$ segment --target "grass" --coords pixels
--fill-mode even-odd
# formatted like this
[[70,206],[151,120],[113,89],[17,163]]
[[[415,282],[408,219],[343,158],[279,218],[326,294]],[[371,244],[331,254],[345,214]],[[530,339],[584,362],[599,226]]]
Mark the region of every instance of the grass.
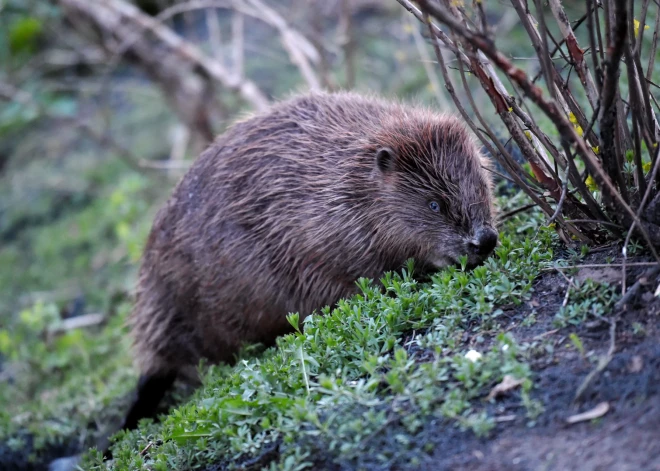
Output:
[[[313,469],[331,462],[350,468],[414,464],[436,446],[437,424],[486,437],[495,425],[495,403],[484,398],[507,374],[523,381],[512,396],[532,424],[544,405],[534,399],[534,378],[529,361],[543,352],[544,345],[521,343],[505,332],[504,306],[523,304],[531,296],[533,280],[552,262],[557,239],[552,229],[544,227],[541,215],[533,212],[514,217],[501,228],[501,244],[486,264],[469,272],[459,268],[447,268],[423,283],[415,279],[412,265],[399,274],[385,274],[381,286],[360,279],[360,294],[301,322],[296,314],[289,319],[300,330],[279,340],[277,347],[263,352],[249,347],[236,367],[207,366],[202,387],[157,423],[146,423],[137,431],[120,434],[114,447],[114,463],[102,463],[98,452],[86,453],[82,469],[185,469],[253,462],[276,469]],[[0,391],[0,402],[7,405],[0,413],[0,459],[9,452],[27,454],[33,463],[48,461],[56,450],[74,450],[91,446],[125,410],[138,375],[131,365],[130,344],[124,322],[132,304],[126,294],[132,290],[137,261],[151,220],[150,212],[163,191],[148,179],[127,171],[112,158],[82,172],[79,180],[93,182],[70,191],[83,202],[52,219],[47,187],[38,200],[44,202],[29,225],[0,251],[0,280],[6,289],[0,296],[0,306],[18,313],[3,318],[0,327],[0,352],[4,361]],[[569,293],[570,302],[556,314],[556,327],[574,326],[605,313],[614,300],[614,292],[603,283],[575,282]],[[86,309],[109,314],[107,323],[99,327],[53,335],[70,300],[71,285],[86,302]],[[9,228],[32,202],[16,197],[3,227]],[[503,211],[526,203],[519,194],[502,200]],[[566,252],[567,262],[579,260],[587,251]],[[55,180],[69,168],[47,169]],[[474,348],[482,355],[476,362],[465,356]],[[524,322],[532,326],[536,316],[532,312]],[[27,268],[16,274],[16,266]]]
[[[80,467],[87,470],[188,469],[244,463],[284,470],[313,469],[330,462],[350,468],[377,468],[386,464],[413,465],[436,446],[430,424],[434,423],[486,437],[496,424],[494,401],[485,399],[489,391],[508,374],[523,382],[512,396],[531,425],[544,406],[533,398],[534,378],[529,361],[539,354],[539,345],[519,342],[504,330],[503,306],[520,305],[531,297],[533,280],[552,263],[557,239],[551,228],[542,227],[542,216],[534,212],[517,216],[501,227],[501,244],[483,266],[470,271],[452,267],[437,273],[427,283],[415,280],[413,263],[400,273],[385,273],[380,285],[359,279],[360,294],[301,322],[297,313],[288,317],[297,332],[280,338],[276,347],[265,351],[247,347],[236,366],[204,366],[203,385],[187,400],[171,410],[158,424],[145,420],[137,431],[118,433],[112,463],[103,463],[98,451],[87,452]],[[10,449],[30,451],[32,460],[39,463],[53,446],[73,443],[72,448],[90,446],[123,413],[136,380],[124,323],[131,301],[121,297],[112,307],[109,322],[99,329],[70,331],[60,336],[44,335],[61,323],[57,303],[38,302],[22,310],[12,326],[0,330],[0,349],[14,373],[14,382],[0,382],[0,402],[11,405],[0,413],[0,438]],[[132,176],[107,193],[102,202],[113,207],[113,217],[104,223],[107,230],[89,231],[87,238],[106,234],[107,254],[119,250],[130,267],[140,255],[141,237],[125,227],[135,227],[145,186]],[[588,281],[574,285],[570,303],[557,314],[557,325],[576,325],[606,310],[615,298],[609,286]],[[35,231],[34,239],[54,237],[68,221],[85,221],[101,204],[99,199],[54,225]],[[576,261],[585,251],[569,253],[569,261]],[[503,206],[520,203],[518,196],[502,202]],[[465,354],[474,349],[481,355],[476,361]],[[530,326],[536,321],[533,312],[525,321]]]
[[[117,410],[125,407],[128,394],[134,386],[136,373],[131,365],[130,342],[124,322],[131,305],[127,295],[132,289],[135,264],[141,255],[143,241],[149,228],[150,181],[126,170],[117,160],[110,159],[92,168],[77,169],[78,174],[88,185],[49,188],[46,184],[35,193],[26,188],[9,200],[0,225],[0,236],[5,236],[0,253],[0,359],[0,459],[11,452],[28,454],[32,462],[39,462],[54,448],[73,450],[91,445]],[[66,312],[77,309],[87,312],[103,312],[107,320],[98,327],[83,330],[77,329],[56,333]],[[42,165],[42,169],[26,170],[26,177],[36,172],[49,174],[52,181],[59,182],[70,170],[69,166]],[[84,204],[70,206],[58,213],[56,194],[68,191],[74,199],[85,200]],[[1,231],[12,226],[22,212],[32,219],[15,234]],[[11,197],[10,184],[1,188]],[[37,207],[39,212],[23,211]]]
[[[529,297],[535,277],[551,261],[554,233],[537,225],[534,239],[532,229],[511,236],[515,221],[505,228],[495,255],[483,266],[469,272],[456,268],[444,269],[425,284],[415,280],[410,266],[400,274],[385,274],[381,288],[366,280],[359,280],[361,293],[320,314],[307,317],[296,333],[280,338],[277,347],[258,355],[248,351],[235,367],[215,366],[208,368],[202,386],[189,401],[173,409],[158,425],[145,421],[139,431],[121,432],[114,448],[113,469],[188,469],[214,463],[239,463],[261,455],[276,444],[280,447],[277,459],[269,464],[271,469],[312,469],[319,459],[348,463],[364,461],[363,450],[390,428],[399,430],[392,442],[369,457],[375,464],[413,458],[425,448],[415,438],[432,418],[484,436],[495,426],[485,395],[508,374],[524,381],[517,399],[532,420],[541,408],[528,395],[533,387],[532,373],[525,359],[525,347],[508,335],[499,333],[501,310],[497,307],[509,303],[519,304]],[[483,336],[485,346],[477,361],[466,358],[467,348],[462,339],[466,334]],[[98,452],[86,455],[82,469],[105,469]],[[289,322],[299,328],[299,315],[292,315]],[[423,360],[414,352],[424,352]]]

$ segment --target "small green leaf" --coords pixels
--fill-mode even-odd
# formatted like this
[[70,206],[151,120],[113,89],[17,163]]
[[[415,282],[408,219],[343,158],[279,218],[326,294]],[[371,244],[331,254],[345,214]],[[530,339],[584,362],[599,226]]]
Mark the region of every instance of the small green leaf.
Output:
[[34,52],[37,41],[43,30],[43,25],[40,19],[33,17],[25,17],[18,20],[9,27],[9,43],[11,51],[15,53],[24,52]]

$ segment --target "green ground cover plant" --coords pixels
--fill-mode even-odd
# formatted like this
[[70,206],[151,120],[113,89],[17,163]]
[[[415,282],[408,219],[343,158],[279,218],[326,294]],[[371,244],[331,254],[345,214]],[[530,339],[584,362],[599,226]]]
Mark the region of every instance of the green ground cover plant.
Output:
[[[113,469],[183,469],[219,461],[237,462],[255,456],[276,442],[283,450],[271,469],[306,469],[313,465],[313,457],[319,446],[342,461],[359,455],[367,442],[391,423],[402,423],[401,447],[412,446],[415,434],[431,416],[446,420],[449,426],[467,429],[486,436],[494,423],[483,397],[508,374],[523,382],[518,399],[532,422],[540,407],[528,395],[533,386],[533,375],[525,360],[525,347],[505,333],[498,333],[500,305],[509,303],[520,304],[529,298],[533,280],[552,260],[554,231],[540,226],[536,215],[536,227],[517,233],[513,222],[504,228],[500,246],[486,264],[470,272],[460,268],[449,268],[433,276],[430,282],[416,282],[411,267],[399,274],[388,274],[381,279],[382,287],[360,279],[361,293],[318,315],[309,316],[301,325],[297,313],[289,317],[297,332],[279,339],[277,347],[258,355],[246,355],[235,367],[215,366],[204,375],[204,384],[188,402],[172,410],[160,424],[145,423],[138,431],[122,433],[114,449]],[[469,331],[484,332],[484,349],[479,360],[470,360],[461,339]],[[87,455],[83,469],[103,469],[99,453]],[[416,356],[412,345],[429,356],[421,362]],[[384,462],[393,458],[386,452],[377,458]]]

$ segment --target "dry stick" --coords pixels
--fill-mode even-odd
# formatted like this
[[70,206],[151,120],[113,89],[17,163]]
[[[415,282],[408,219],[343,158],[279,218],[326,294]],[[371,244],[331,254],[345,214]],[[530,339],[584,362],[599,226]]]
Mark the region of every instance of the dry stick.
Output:
[[[582,109],[559,73],[553,68],[548,71],[552,80],[547,83],[552,98],[560,104],[566,114],[572,113],[580,126],[585,129],[587,119]],[[512,4],[517,11],[523,25],[524,26],[541,62],[548,57],[548,49],[544,46],[543,37],[537,27],[537,22],[526,9],[526,4],[521,0],[512,0]],[[585,135],[585,138],[593,143],[597,141],[596,135]],[[568,58],[564,58],[568,64],[571,62]]]
[[598,92],[590,72],[586,64],[584,57],[584,51],[580,48],[567,16],[561,4],[560,0],[551,0],[549,1],[553,14],[557,21],[564,38],[567,45],[568,51],[572,59],[581,82],[587,93],[587,96],[593,109],[597,108],[598,98]]
[[[476,135],[477,134],[489,151],[491,155],[496,156],[497,154],[488,140],[484,137],[482,132],[476,127],[464,108],[457,96],[448,72],[433,26],[427,15],[422,18],[429,30],[430,35],[435,54],[441,69],[446,89],[453,100],[459,112]],[[533,192],[521,179],[515,170],[509,166],[509,162],[514,162],[513,158],[506,149],[492,133],[486,124],[487,132],[503,157],[501,162],[518,185],[529,197],[545,211],[549,214],[552,210],[550,206]]]
[[[549,138],[538,126],[531,116],[526,114],[514,100],[511,104],[514,112],[529,129],[535,137],[539,139],[541,145],[550,152],[553,157],[555,164],[559,163],[559,166],[563,168],[569,168],[569,178],[584,200],[587,207],[581,210],[590,218],[599,217],[605,221],[609,221],[607,215],[603,212],[584,182],[580,177],[578,170],[573,161],[573,153],[569,153],[570,158],[570,165]],[[585,133],[586,136],[591,130],[598,113],[596,111]],[[515,85],[514,90],[519,93]]]
[[562,191],[560,199],[557,205],[554,213],[547,223],[548,227],[551,224],[560,216],[563,204],[567,194],[568,184],[568,179],[569,181],[568,174],[571,166],[567,166],[563,178]]
[[630,96],[629,97],[630,108],[632,116],[634,155],[636,178],[638,181],[639,190],[642,195],[645,191],[645,182],[642,164],[641,147],[639,128],[639,122],[643,115],[643,104],[639,96],[640,92],[637,86],[635,69],[632,58],[630,57],[631,49],[629,45],[626,45],[626,57],[625,62],[627,70]]
[[[232,67],[234,75],[240,80],[244,78],[244,14],[240,12],[234,12],[231,22],[232,44]],[[217,12],[213,10],[214,15],[217,17]]]
[[[633,38],[635,39],[634,46],[634,50],[635,54],[641,54],[642,43],[645,26],[646,18],[649,4],[649,0],[643,0],[642,9],[640,16],[639,23],[639,30],[637,38],[634,38],[634,27],[633,30]],[[631,2],[631,11],[630,16],[634,19],[634,2]]]
[[601,96],[601,106],[599,120],[601,127],[600,131],[602,144],[601,149],[601,156],[609,177],[617,184],[622,197],[624,201],[629,202],[626,185],[620,167],[615,143],[618,121],[621,117],[621,113],[617,113],[617,96],[619,80],[619,65],[624,52],[624,47],[627,40],[627,17],[626,0],[613,0],[614,12],[608,10],[609,1],[605,3],[608,15],[615,15],[611,37],[608,41],[608,56],[605,65],[603,86]]
[[616,320],[614,319],[607,320],[610,324],[610,344],[605,357],[601,357],[596,368],[590,372],[578,388],[574,397],[574,402],[577,402],[583,395],[587,388],[596,377],[599,374],[606,368],[612,359],[616,345],[615,341],[616,339]]
[[[593,64],[594,72],[596,75],[596,82],[599,94],[601,87],[601,81],[599,77],[600,70],[598,50],[595,31],[594,24],[599,22],[599,18],[595,0],[588,0],[587,23],[587,27],[589,35],[589,39],[591,50],[591,55]],[[594,15],[595,17],[595,23],[594,20]]]
[[[530,177],[521,169],[507,150],[499,141],[487,125],[486,133],[490,139],[486,139],[483,134],[474,124],[458,99],[448,74],[444,59],[437,43],[437,39],[442,40],[445,45],[450,45],[450,48],[456,56],[458,61],[464,63],[469,63],[470,59],[461,51],[457,48],[452,40],[436,26],[429,21],[427,22],[427,18],[416,8],[406,0],[398,0],[401,5],[428,26],[433,43],[434,49],[446,83],[446,87],[459,111],[475,133],[486,147],[492,156],[498,160],[511,175],[517,184],[537,202],[536,196],[531,188],[520,179],[520,174],[529,179]],[[550,205],[538,203],[543,209],[551,211]],[[501,154],[496,153],[492,147],[491,141],[494,142]],[[500,160],[500,155],[503,160]]]
[[[470,88],[465,75],[463,65],[460,61],[458,65],[462,82],[466,95],[475,114],[482,125],[488,130],[490,135],[492,136],[492,132],[487,123],[483,118],[475,102]],[[561,216],[558,221],[562,228],[567,230],[584,242],[590,241],[588,237],[581,233],[574,227],[570,224],[566,224]],[[499,113],[503,120],[510,117],[508,110],[503,114]],[[560,204],[562,204],[566,194],[564,191],[560,198]],[[509,128],[513,133],[516,126],[517,122]],[[558,217],[556,210],[551,221],[553,221]],[[478,65],[473,62],[473,67]],[[497,103],[494,101],[494,104],[497,108]],[[541,173],[542,171],[538,172],[535,172],[535,174]]]
[[[123,17],[129,19],[141,28],[141,31],[150,31],[160,40],[180,56],[193,63],[210,76],[231,90],[238,93],[257,110],[266,110],[269,106],[269,101],[252,81],[248,80],[237,81],[219,62],[208,58],[199,48],[183,39],[170,29],[165,27],[161,24],[162,18],[166,17],[165,11],[157,17],[153,18],[141,13],[136,7],[123,1],[111,0],[102,0],[106,5],[117,12]],[[83,0],[65,0],[78,2]]]
[[651,81],[653,71],[656,52],[657,51],[658,35],[660,28],[660,4],[656,13],[656,19],[654,28],[653,37],[650,54],[649,61],[647,69],[646,77],[647,81]]
[[[542,164],[550,173],[556,181],[557,177],[557,163],[563,168],[564,164],[564,160],[562,156],[557,153],[552,153],[552,146],[547,148],[551,153],[555,161],[555,168],[551,167],[548,161],[546,150],[541,143],[544,135],[535,125],[532,120],[518,105],[513,97],[512,98],[488,59],[480,50],[478,53],[478,62],[472,59],[472,64],[475,69],[475,74],[480,79],[483,89],[488,93],[492,101],[493,98],[497,99],[496,105],[496,110],[499,108],[506,109],[507,114],[502,117],[503,122],[511,132],[512,137],[521,148],[524,153],[528,146],[527,138],[522,137],[523,130],[519,123],[509,116],[511,110],[515,114],[532,133],[532,144],[539,157]],[[516,135],[524,141],[522,147],[516,138]],[[533,132],[538,129],[538,135]],[[517,92],[515,85],[513,89]],[[532,126],[528,126],[530,122]]]
[[[441,30],[431,22],[431,37],[436,37],[440,39],[446,48],[447,48],[455,54],[458,60],[462,60],[465,64],[469,64],[469,60],[465,54],[456,47],[451,39]],[[397,2],[418,19],[422,23],[426,24],[426,20],[422,11],[415,6],[408,0],[397,0]]]
[[[233,0],[234,8],[238,11],[244,11],[274,27],[278,30],[284,47],[287,51],[292,62],[297,66],[308,85],[311,90],[317,90],[321,89],[321,84],[315,72],[308,59],[310,55],[314,55],[318,59],[318,53],[310,42],[305,39],[299,32],[291,28],[283,17],[273,9],[260,0]],[[248,10],[245,10],[244,5],[248,5],[254,9],[253,13]],[[300,45],[304,45],[307,48],[312,48],[314,52],[307,51]]]
[[439,79],[437,73],[431,65],[431,59],[426,46],[418,29],[417,24],[413,24],[413,20],[406,15],[406,22],[410,25],[412,34],[416,47],[421,58],[424,69],[431,84],[433,92],[439,105],[443,109],[449,109],[450,107],[448,100],[442,92]]
[[[480,61],[473,52],[470,56],[470,68],[480,81],[496,109],[496,111],[518,145],[521,151],[527,158],[538,182],[541,186],[552,194],[555,198],[559,198],[560,192],[560,187],[557,183],[558,177],[543,154],[530,143],[519,123],[510,112],[510,102],[512,101],[503,86],[498,86],[501,82],[494,71],[484,70]],[[461,17],[465,22],[465,16],[460,9],[452,4],[452,14],[456,17]],[[546,174],[546,170],[550,174],[550,178]]]
[[[637,221],[644,210],[652,191],[658,170],[660,167],[660,159],[657,158],[658,152],[660,152],[660,148],[656,149],[655,161],[647,188],[641,201],[637,213]],[[622,252],[624,259],[624,265],[627,257],[627,247],[628,245],[636,225],[636,221],[633,221],[630,228],[627,233]],[[623,294],[625,294],[625,285],[624,287]]]
[[[598,43],[598,48],[594,52],[599,54],[600,63],[602,64],[605,59],[604,52],[605,54],[603,43],[600,21],[600,18],[598,12],[598,7],[600,4],[601,0],[590,0],[593,6],[593,10],[595,14],[595,22],[596,36]],[[602,87],[602,80],[599,80],[599,92]]]
[[623,309],[634,299],[638,296],[639,292],[642,288],[642,285],[646,284],[651,279],[655,279],[660,272],[660,265],[655,264],[639,277],[635,283],[616,303],[613,310],[619,310]]
[[572,223],[582,223],[597,224],[608,225],[621,230],[625,229],[621,226],[617,224],[600,220],[590,219],[570,219],[566,221]]
[[[541,0],[534,0],[539,20],[540,30],[543,32],[540,44],[533,40],[533,43],[540,61],[545,77],[546,82],[552,98],[556,100],[556,90],[554,86],[554,70],[549,53],[549,49],[547,39],[548,30],[545,24],[545,16],[542,7]],[[533,37],[532,33],[528,31],[528,36]],[[513,5],[520,5],[520,3],[516,3]],[[559,50],[563,53],[560,47]]]
[[[534,156],[534,149],[529,152],[531,148],[528,141],[515,121],[510,118],[508,111],[504,112],[507,105],[511,105],[516,115],[522,119],[538,137],[545,140],[544,144],[551,152],[555,160],[555,166],[558,161],[563,168],[565,164],[561,156],[549,142],[549,140],[524,113],[513,99],[506,99],[508,93],[487,58],[480,51],[479,56],[483,57],[482,61],[486,64],[487,75],[482,73],[480,64],[472,60],[473,71],[480,78],[482,85],[492,99],[497,98],[497,91],[502,96],[494,103],[499,112],[502,119],[508,127],[525,154]],[[575,166],[571,166],[571,178],[582,193],[585,200],[593,215],[598,215],[605,217],[585,185],[581,183]],[[540,156],[546,152],[535,134],[532,138],[532,143]],[[547,189],[549,182],[537,165],[535,172],[540,181],[545,183]],[[557,200],[560,196],[559,186],[553,181],[550,189],[557,189],[553,192]],[[549,167],[545,158],[541,162],[549,169],[555,180],[559,180],[556,175],[556,171]],[[578,202],[572,201],[570,205],[574,205]],[[576,231],[571,227],[571,233]],[[495,90],[491,89],[494,85]]]
[[[586,128],[586,117],[567,87],[564,83],[560,75],[553,69],[549,71],[553,80],[547,84],[552,93],[567,115],[571,111],[582,128]],[[512,2],[534,46],[540,61],[547,56],[547,52],[542,43],[541,36],[536,27],[535,21],[531,16],[524,5],[521,0],[516,0]],[[598,212],[596,209],[597,205],[588,189],[583,185],[579,183],[579,177],[577,173],[577,169],[571,169],[570,174],[571,181],[578,189],[594,217]],[[598,141],[594,133],[586,133],[584,137],[598,145]],[[560,93],[555,93],[555,88]]]
[[[467,97],[475,114],[483,126],[489,129],[488,125],[481,115],[473,97],[471,90],[467,81],[462,63],[460,61],[458,65],[463,86]],[[583,241],[587,241],[590,240],[569,224],[565,224],[561,218],[560,223],[562,227],[568,230],[577,237]],[[559,205],[561,206],[566,196],[566,185],[564,185],[563,191],[560,197],[560,201]],[[557,212],[556,210],[548,224],[549,224],[557,218]],[[508,118],[508,110],[506,115]]]
[[498,220],[501,222],[514,216],[522,212],[526,211],[530,209],[539,206],[535,203],[530,203],[523,206],[514,209],[504,213],[498,216]]
[[646,229],[641,225],[635,213],[618,192],[607,174],[581,138],[577,134],[571,124],[559,110],[554,102],[548,101],[544,98],[540,89],[532,84],[524,72],[516,67],[494,47],[494,45],[481,35],[465,29],[444,7],[435,4],[431,4],[426,0],[419,0],[420,5],[438,20],[446,25],[476,47],[480,49],[502,70],[511,77],[546,114],[554,123],[563,139],[576,145],[578,152],[604,190],[603,194],[612,204],[617,206],[633,220],[637,222],[641,232],[655,259],[660,262],[660,258]]
[[[561,48],[566,42],[565,38],[560,41],[555,43],[555,47],[550,53],[550,57],[554,59],[556,54],[559,53],[563,56],[561,57],[568,62],[570,62],[563,52]],[[591,5],[588,5],[588,12],[580,18],[574,22],[575,26],[573,28],[574,32],[582,25],[584,21],[588,19],[588,15],[592,10]],[[533,84],[540,78],[543,73],[542,71],[536,74],[532,80]]]
[[[476,67],[475,73],[482,72],[478,75],[483,87],[488,92],[493,92],[492,87],[494,83],[495,88],[494,92],[501,95],[500,105],[506,107],[506,103],[514,100],[505,100],[503,96],[508,96],[503,85],[497,76],[487,58],[480,52],[479,62],[485,63],[488,73],[484,72],[480,65]],[[466,54],[459,50],[451,39],[441,30],[435,25],[431,23],[431,27],[433,35],[442,41],[444,45],[456,55],[457,59],[465,64],[473,63]],[[408,0],[397,0],[397,2],[416,17],[420,22],[425,22],[422,12]],[[520,169],[517,163],[511,159],[511,165],[515,168]],[[503,158],[510,155],[506,150],[501,154]],[[526,139],[521,144],[523,148],[528,146]],[[502,163],[509,172],[510,170],[509,165]],[[523,172],[524,177],[528,179],[527,173]],[[549,172],[553,172],[552,168],[548,166]],[[548,165],[544,159],[542,165]],[[484,145],[489,146],[484,140]],[[584,198],[589,199],[589,194]],[[493,154],[497,159],[497,154]],[[494,141],[497,146],[497,140]],[[548,215],[552,214],[547,212]]]
[[[610,264],[586,264],[566,266],[554,266],[543,269],[543,271],[562,270],[566,270],[588,268],[600,268],[619,267],[623,265],[619,263],[612,263]],[[653,267],[658,266],[658,262],[635,262],[631,263],[627,263],[626,266],[630,268],[631,267]]]
[[[648,0],[645,0],[639,27],[639,43],[635,45],[636,39],[634,35],[634,10],[633,3],[631,0],[629,26],[629,37],[632,42],[632,47],[630,41],[626,45],[625,57],[626,63],[632,62],[633,78],[629,78],[629,83],[641,96],[643,107],[643,112],[636,117],[640,122],[645,140],[650,151],[652,145],[656,142],[660,134],[656,117],[650,104],[648,84],[642,78],[644,74],[643,68],[641,62],[641,42],[643,38],[645,16],[648,5]],[[641,119],[645,114],[646,120]],[[650,137],[653,133],[653,138]],[[637,90],[638,86],[640,90]]]
[[499,176],[499,177],[508,181],[515,184],[516,182],[510,177],[499,172],[491,168],[486,166],[482,166],[482,169],[495,175]]

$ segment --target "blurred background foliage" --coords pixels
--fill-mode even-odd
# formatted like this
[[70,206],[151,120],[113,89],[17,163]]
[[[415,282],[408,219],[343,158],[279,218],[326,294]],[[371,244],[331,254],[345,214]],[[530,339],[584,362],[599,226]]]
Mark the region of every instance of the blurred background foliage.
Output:
[[[222,132],[232,121],[255,107],[238,91],[208,78],[198,65],[182,62],[180,74],[168,81],[131,48],[132,39],[110,37],[72,7],[74,1],[0,0],[0,455],[29,452],[26,458],[39,461],[90,445],[105,432],[109,405],[120,409],[135,381],[125,323],[141,251],[155,212],[190,163],[209,140],[183,117],[190,116],[177,99],[176,83],[201,83],[202,91],[192,86],[209,105],[207,120],[214,135]],[[158,22],[203,52],[205,64],[221,64],[238,83],[250,80],[269,102],[311,87],[282,38],[282,22],[312,46],[305,53],[322,88],[350,88],[453,109],[437,75],[434,55],[421,26],[393,0],[270,0],[265,3],[278,15],[274,23],[226,8],[211,9],[191,8],[172,9],[195,1],[142,0],[123,3],[152,18],[165,14]],[[497,46],[532,74],[539,71],[533,48],[519,24],[515,11],[504,3],[488,1],[486,14],[497,33]],[[475,98],[485,116],[495,116],[493,106],[472,76]],[[173,55],[151,35],[137,33],[159,54]],[[584,15],[584,2],[568,1],[564,5],[574,18]],[[550,136],[558,136],[545,118],[537,119]],[[75,318],[91,319],[87,328],[76,328]],[[502,125],[492,126],[506,135]]]
[[[75,28],[57,3],[40,0],[11,0],[0,2],[0,403],[0,456],[15,455],[39,463],[90,445],[108,429],[106,411],[122,409],[136,381],[125,323],[142,247],[155,211],[205,142],[185,137],[193,133],[177,117],[162,88],[136,63],[109,52]],[[352,87],[430,102],[434,99],[411,32],[412,25],[394,2],[349,2],[355,67]],[[246,16],[244,24],[244,73],[273,101],[307,87],[269,24]],[[163,23],[211,55],[231,64],[233,12],[215,9],[223,46],[214,49],[210,43],[205,11],[191,11],[174,16]],[[342,2],[318,2],[321,31],[316,39],[326,47],[327,76],[337,88],[347,86],[342,39]],[[220,111],[212,123],[218,134],[237,116],[251,108],[232,92],[217,87],[213,94]],[[311,36],[312,2],[268,2],[292,24]],[[72,318],[101,314],[102,322],[83,329],[66,327]],[[156,15],[177,2],[145,1],[136,3],[147,14]],[[162,168],[149,168],[150,163],[163,164]],[[133,157],[146,165],[136,166]]]

